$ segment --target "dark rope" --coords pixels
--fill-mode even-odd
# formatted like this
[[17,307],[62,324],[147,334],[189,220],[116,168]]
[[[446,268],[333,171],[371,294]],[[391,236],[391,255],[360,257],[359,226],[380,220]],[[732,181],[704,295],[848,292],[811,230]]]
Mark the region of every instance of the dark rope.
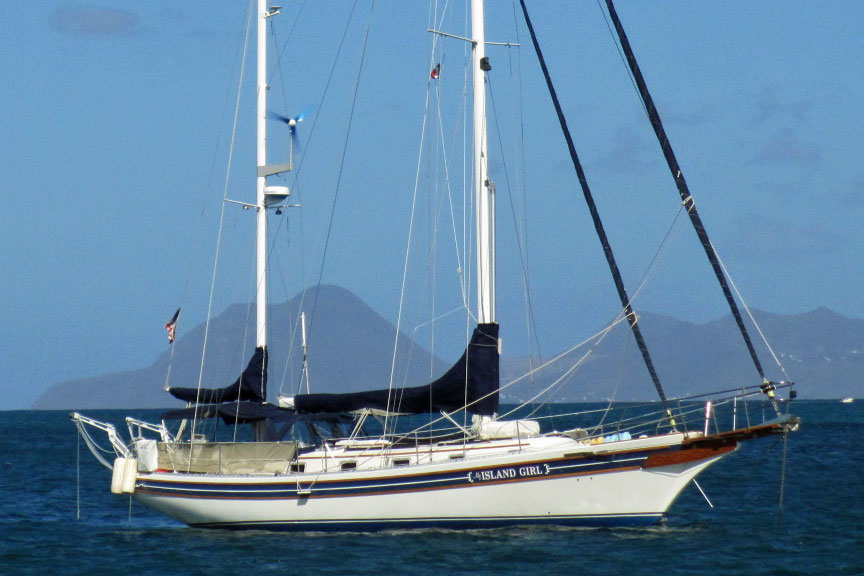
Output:
[[783,445],[781,467],[780,481],[778,503],[778,523],[782,522],[783,507],[785,492],[787,462],[788,440],[789,431],[788,428],[783,431]]
[[765,375],[737,305],[729,287],[715,251],[710,241],[673,150],[664,129],[658,112],[646,84],[620,20],[617,15],[612,0],[605,0],[611,18],[626,56],[627,62],[637,86],[647,113],[679,192],[683,204],[686,208],[697,235],[712,267],[760,377],[765,381]]
[[[553,84],[524,1],[520,0],[523,13],[547,86],[555,108],[583,194],[591,215],[595,229],[600,241],[622,305],[647,369],[662,402],[664,411],[668,414],[667,401],[663,388],[638,324],[638,319],[632,308],[618,267],[592,195],[583,169],[577,153]],[[670,423],[674,424],[670,416]]]

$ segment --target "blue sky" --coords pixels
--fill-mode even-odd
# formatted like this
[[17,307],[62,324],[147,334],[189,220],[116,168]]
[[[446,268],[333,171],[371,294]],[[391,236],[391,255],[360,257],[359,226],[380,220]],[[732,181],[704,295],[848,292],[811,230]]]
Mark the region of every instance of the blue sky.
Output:
[[[10,2],[1,14],[3,154],[0,155],[4,209],[0,211],[0,301],[4,304],[4,329],[0,331],[0,409],[25,408],[57,381],[147,366],[167,348],[162,327],[178,304],[187,327],[204,320],[222,193],[246,3]],[[779,313],[799,313],[825,306],[849,317],[864,318],[864,272],[859,264],[864,232],[864,2],[623,2],[617,6],[704,220],[750,307]],[[350,94],[365,36],[365,24],[371,17],[361,82],[340,186],[339,205],[323,280],[350,288],[381,314],[395,321],[407,228],[396,214],[410,209],[429,63],[426,3],[380,1],[370,16],[368,3],[358,3],[330,92]],[[629,285],[633,286],[675,214],[676,193],[595,1],[528,3],[574,135]],[[593,326],[614,314],[614,296],[579,196],[570,214],[556,204],[566,195],[580,194],[529,44],[520,50],[491,49],[492,80],[503,125],[506,105],[516,101],[507,87],[517,54],[524,75],[525,187],[549,196],[529,213],[548,249],[532,244],[536,308],[561,306]],[[288,3],[276,42],[289,38],[281,75],[271,80],[273,108],[288,114],[312,108],[306,131],[309,164],[304,167],[302,223],[311,238],[307,254],[307,283],[316,278],[329,203],[315,201],[333,197],[351,98],[320,99],[352,3],[331,2],[320,15],[312,3],[304,7],[301,24],[288,36],[297,8]],[[667,269],[670,279],[639,303],[641,308],[701,322],[726,313],[718,297],[705,304],[682,302],[682,295],[712,291],[719,295],[690,229],[679,231]],[[247,94],[228,197],[251,201],[251,100]],[[232,302],[247,301],[250,254],[245,247],[227,251],[222,267],[228,287],[214,302],[216,313]],[[490,2],[487,39],[516,41],[509,2]],[[248,212],[226,210],[226,229],[247,229]],[[499,277],[500,307],[511,303],[500,284],[516,283],[504,269]],[[588,246],[588,256],[559,255],[559,247]],[[285,152],[278,126],[272,126],[275,156]],[[548,333],[553,348],[563,341],[566,325]],[[274,289],[274,299],[295,293],[298,285]],[[698,263],[692,270],[680,262],[692,256]],[[301,218],[294,217],[288,227],[296,233]],[[446,81],[455,48],[443,67]],[[581,270],[593,267],[595,280]]]

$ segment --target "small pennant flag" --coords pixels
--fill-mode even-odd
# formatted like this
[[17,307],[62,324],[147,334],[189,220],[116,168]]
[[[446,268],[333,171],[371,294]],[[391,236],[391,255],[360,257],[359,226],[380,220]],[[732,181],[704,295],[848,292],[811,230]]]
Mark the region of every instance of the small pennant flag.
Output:
[[169,343],[173,343],[175,339],[175,330],[180,311],[179,307],[172,318],[165,326],[167,333]]
[[440,63],[439,63],[435,65],[430,74],[430,78],[433,79],[437,80],[440,76]]

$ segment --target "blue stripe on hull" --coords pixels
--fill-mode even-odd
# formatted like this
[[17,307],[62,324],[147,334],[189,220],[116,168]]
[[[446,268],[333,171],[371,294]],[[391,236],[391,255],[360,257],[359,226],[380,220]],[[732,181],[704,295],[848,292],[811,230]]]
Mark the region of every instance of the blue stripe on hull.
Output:
[[511,526],[540,525],[552,525],[578,527],[641,527],[654,525],[662,521],[663,515],[659,514],[630,514],[612,515],[497,518],[436,518],[418,519],[368,520],[291,522],[251,522],[192,524],[193,527],[211,529],[284,531],[291,532],[365,532],[402,529],[425,529],[434,528],[457,529],[485,529]]
[[[482,469],[467,469],[428,474],[371,478],[351,481],[349,472],[345,478],[315,482],[299,477],[293,477],[284,482],[272,483],[239,484],[201,483],[190,477],[165,481],[147,478],[138,485],[135,491],[161,497],[249,500],[286,499],[383,495],[389,493],[423,491],[486,486],[498,483],[531,482],[571,476],[604,474],[639,467],[646,457],[645,453],[631,453],[618,458],[607,456],[548,461],[529,465],[511,465]],[[487,479],[477,476],[484,470],[495,472]],[[521,475],[517,472],[526,468],[533,468],[531,475]],[[298,487],[311,489],[310,493],[298,492]]]

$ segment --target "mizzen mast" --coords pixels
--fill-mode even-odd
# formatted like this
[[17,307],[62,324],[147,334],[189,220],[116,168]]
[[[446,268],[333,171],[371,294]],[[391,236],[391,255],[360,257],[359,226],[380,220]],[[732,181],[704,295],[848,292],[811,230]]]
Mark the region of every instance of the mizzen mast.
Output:
[[256,270],[256,348],[266,348],[267,341],[267,207],[272,203],[266,183],[267,175],[279,172],[281,167],[267,167],[267,19],[280,13],[281,6],[267,7],[267,0],[258,0],[257,13],[257,107],[256,111],[257,153],[256,203],[257,215]]

